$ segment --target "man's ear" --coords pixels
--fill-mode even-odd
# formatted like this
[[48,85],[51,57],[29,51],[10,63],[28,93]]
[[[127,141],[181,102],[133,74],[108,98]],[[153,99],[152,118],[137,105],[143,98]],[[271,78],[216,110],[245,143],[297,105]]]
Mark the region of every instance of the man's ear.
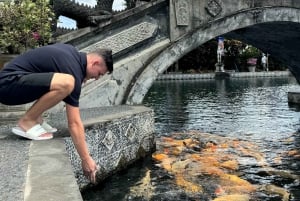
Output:
[[93,63],[93,65],[99,65],[100,62],[98,60],[94,60]]

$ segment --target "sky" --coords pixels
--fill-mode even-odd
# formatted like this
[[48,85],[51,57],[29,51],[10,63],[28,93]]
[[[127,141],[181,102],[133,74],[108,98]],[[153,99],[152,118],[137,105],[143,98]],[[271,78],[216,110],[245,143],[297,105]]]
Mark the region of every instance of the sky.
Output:
[[[58,27],[71,28],[76,28],[76,22],[73,20],[69,18],[62,16],[59,17]],[[114,0],[113,9],[114,10],[121,10],[125,9],[125,5],[124,7],[125,1],[123,0]],[[77,2],[82,3],[88,5],[94,6],[96,4],[96,0],[76,0]]]

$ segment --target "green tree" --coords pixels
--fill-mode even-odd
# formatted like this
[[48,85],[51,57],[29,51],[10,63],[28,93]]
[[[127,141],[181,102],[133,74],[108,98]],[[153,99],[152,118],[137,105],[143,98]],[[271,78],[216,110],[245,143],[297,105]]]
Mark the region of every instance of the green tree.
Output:
[[0,49],[3,53],[7,53],[16,54],[24,52],[28,49],[37,47],[46,44],[50,41],[52,33],[51,32],[51,27],[54,16],[54,14],[49,4],[49,0],[21,0],[17,1],[6,1],[0,4],[0,23],[1,27],[0,32]]

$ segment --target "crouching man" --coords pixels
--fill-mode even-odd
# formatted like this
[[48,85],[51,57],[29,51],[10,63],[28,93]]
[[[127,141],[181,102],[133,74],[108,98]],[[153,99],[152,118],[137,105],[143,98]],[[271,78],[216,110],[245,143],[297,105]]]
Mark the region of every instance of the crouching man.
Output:
[[113,72],[113,67],[112,54],[111,50],[99,49],[87,54],[82,52],[78,52],[73,46],[65,44],[55,44],[33,49],[17,57],[5,66],[0,72],[0,103],[8,105],[15,105],[24,104],[35,101],[29,110],[20,118],[16,127],[12,129],[12,133],[33,140],[45,140],[53,138],[53,133],[58,130],[43,120],[42,116],[45,111],[56,105],[61,101],[66,102],[66,110],[69,130],[74,144],[79,155],[82,161],[82,168],[85,176],[94,183],[97,170],[97,165],[90,155],[86,144],[84,128],[80,115],[79,106],[79,100],[82,83],[90,79],[97,79],[104,74]]

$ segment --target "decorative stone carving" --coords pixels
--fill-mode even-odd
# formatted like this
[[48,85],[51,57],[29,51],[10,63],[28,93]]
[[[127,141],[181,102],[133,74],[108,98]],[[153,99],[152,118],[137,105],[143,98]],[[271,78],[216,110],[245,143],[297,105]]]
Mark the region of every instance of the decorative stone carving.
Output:
[[217,0],[210,0],[209,2],[208,0],[207,6],[205,8],[207,12],[210,16],[215,17],[219,15],[221,13],[222,9],[221,5],[220,4]]
[[132,143],[134,141],[136,133],[136,130],[134,126],[130,123],[126,131],[125,135]]
[[189,4],[187,0],[175,0],[175,9],[176,21],[178,26],[188,26],[190,22],[189,10],[190,10]]
[[113,53],[117,53],[121,51],[139,43],[147,39],[152,38],[156,33],[157,28],[158,30],[158,25],[147,22],[143,22],[119,33],[100,41],[96,43],[81,50],[81,51],[86,52],[90,52],[98,48],[105,48],[110,47],[108,48],[112,49]]
[[114,145],[115,137],[116,136],[112,133],[113,132],[109,130],[106,134],[106,135],[102,142],[107,148],[109,150],[111,150]]

